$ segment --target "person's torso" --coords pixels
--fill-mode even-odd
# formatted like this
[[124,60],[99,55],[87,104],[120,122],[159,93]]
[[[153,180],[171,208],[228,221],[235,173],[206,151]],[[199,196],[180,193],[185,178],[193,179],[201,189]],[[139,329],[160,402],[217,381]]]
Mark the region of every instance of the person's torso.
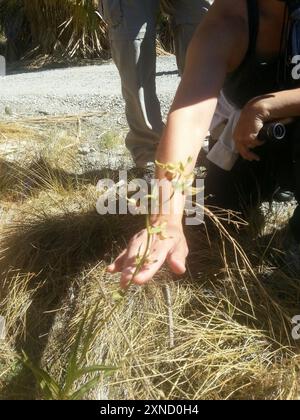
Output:
[[[280,47],[277,53],[268,58],[264,58],[257,53],[257,43],[260,26],[260,14],[257,0],[247,0],[248,8],[249,34],[249,46],[244,59],[238,68],[233,72],[228,74],[224,85],[223,90],[226,99],[239,109],[243,108],[245,104],[255,97],[277,91],[279,90],[278,75],[278,68],[280,53]],[[283,28],[278,27],[280,35]]]

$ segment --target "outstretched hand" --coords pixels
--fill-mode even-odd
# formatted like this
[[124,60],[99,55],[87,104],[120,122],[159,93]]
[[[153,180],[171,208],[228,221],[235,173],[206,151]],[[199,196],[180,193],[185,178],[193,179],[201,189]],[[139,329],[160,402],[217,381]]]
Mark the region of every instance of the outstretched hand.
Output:
[[138,285],[143,285],[150,281],[166,261],[173,272],[178,275],[184,274],[186,270],[186,258],[188,254],[188,248],[181,224],[177,223],[172,224],[168,223],[165,228],[166,235],[163,239],[159,233],[152,236],[147,255],[147,259],[144,264],[136,274],[137,256],[145,253],[147,245],[148,234],[146,229],[142,230],[132,238],[128,246],[116,259],[108,268],[108,272],[112,274],[120,272],[121,276],[120,283],[123,289],[131,282]]

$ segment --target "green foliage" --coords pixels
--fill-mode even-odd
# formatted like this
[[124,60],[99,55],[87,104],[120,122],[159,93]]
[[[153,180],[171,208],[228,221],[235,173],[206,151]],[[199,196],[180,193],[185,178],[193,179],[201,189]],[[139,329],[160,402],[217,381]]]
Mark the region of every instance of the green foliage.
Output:
[[[0,33],[4,33],[6,37],[6,55],[9,61],[14,61],[23,58],[33,58],[46,55],[67,59],[78,58],[88,59],[108,57],[110,48],[107,33],[107,27],[105,23],[96,12],[99,0],[3,0],[0,3]],[[159,39],[162,46],[170,52],[173,48],[172,36],[168,19],[160,15],[159,20]]]
[[[48,54],[71,58],[75,57],[82,58],[86,58],[103,57],[109,48],[106,33],[106,26],[96,13],[97,3],[93,0],[66,0],[62,2],[61,0],[3,0],[0,6],[0,25],[6,32],[8,48],[14,51],[15,58],[21,58],[26,52],[30,56],[44,55]],[[24,38],[28,41],[24,45]]]
[[[99,365],[86,366],[87,360],[87,356],[98,332],[96,328],[96,317],[98,310],[98,305],[89,318],[89,313],[87,312],[80,325],[79,330],[69,354],[66,371],[61,382],[58,381],[45,370],[34,364],[27,355],[23,352],[22,362],[33,374],[41,391],[42,398],[48,400],[79,400],[84,398],[92,389],[96,387],[99,382],[99,375],[102,374],[108,376],[115,372],[116,368],[111,366]],[[83,383],[78,387],[75,385],[79,383]]]

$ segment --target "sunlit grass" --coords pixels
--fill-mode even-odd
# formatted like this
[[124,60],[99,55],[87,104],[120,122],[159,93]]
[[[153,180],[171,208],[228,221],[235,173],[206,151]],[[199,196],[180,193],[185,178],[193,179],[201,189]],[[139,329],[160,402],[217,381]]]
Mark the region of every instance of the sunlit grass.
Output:
[[[22,58],[36,59],[32,66],[37,67],[57,62],[65,63],[70,59],[108,58],[110,54],[110,48],[106,23],[96,12],[99,7],[99,0],[57,0],[2,0],[0,6],[0,30],[8,19],[19,29],[12,49],[15,55],[15,60]],[[161,14],[159,20],[159,39],[157,43],[157,49],[159,53],[165,53],[164,48],[169,51],[174,49],[173,36],[169,20]]]
[[5,122],[0,122],[0,143],[3,143],[8,140],[28,140],[32,141],[37,140],[42,140],[42,135],[35,130],[29,127],[23,125],[16,122],[11,122],[7,121]]
[[[6,193],[0,196],[0,278],[0,313],[7,320],[7,338],[0,345],[0,398],[50,398],[39,387],[43,380],[18,362],[23,350],[28,357],[27,366],[34,370],[39,367],[57,383],[63,384],[74,344],[84,320],[89,325],[94,315],[92,340],[87,351],[82,353],[85,366],[101,365],[118,367],[111,377],[100,376],[80,398],[89,399],[109,398],[116,399],[299,399],[299,344],[291,339],[291,318],[299,312],[300,286],[298,275],[284,268],[282,244],[288,213],[280,208],[266,214],[264,223],[259,222],[251,229],[244,227],[237,232],[226,233],[220,225],[208,227],[208,233],[202,228],[189,229],[187,233],[191,249],[187,274],[176,280],[165,267],[146,288],[132,288],[109,322],[102,324],[114,305],[114,292],[118,290],[118,277],[106,274],[106,266],[126,244],[132,235],[144,221],[130,216],[99,216],[94,209],[98,195],[95,186],[102,173],[76,175],[77,137],[66,136],[59,132],[44,144],[38,159],[25,166],[4,161],[0,175],[0,186],[6,184]],[[91,378],[83,376],[72,384],[72,392],[79,390]],[[169,290],[171,305],[166,301],[165,288]],[[170,346],[170,332],[175,344]],[[170,331],[170,309],[173,321]]]

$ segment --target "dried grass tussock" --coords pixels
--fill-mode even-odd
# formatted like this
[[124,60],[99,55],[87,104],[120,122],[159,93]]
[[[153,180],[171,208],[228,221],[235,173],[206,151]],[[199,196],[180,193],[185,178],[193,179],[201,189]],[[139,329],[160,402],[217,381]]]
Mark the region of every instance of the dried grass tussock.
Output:
[[[0,342],[0,399],[14,398],[48,398],[41,390],[37,376],[20,359],[23,351],[34,366],[38,366],[59,384],[66,382],[65,373],[70,367],[70,356],[78,339],[78,334],[84,322],[89,345],[86,349],[84,338],[77,351],[85,366],[111,366],[115,369],[108,376],[104,373],[97,374],[93,386],[80,394],[83,399],[126,399],[296,399],[300,397],[299,369],[300,365],[299,343],[293,341],[291,319],[299,313],[300,284],[298,274],[285,267],[281,248],[288,212],[268,212],[265,222],[252,230],[245,226],[228,233],[217,219],[205,230],[202,226],[187,230],[191,250],[186,275],[179,279],[174,278],[165,267],[148,286],[143,288],[132,287],[124,299],[109,318],[118,288],[118,277],[106,274],[106,266],[144,222],[140,217],[124,216],[99,216],[95,210],[97,195],[95,178],[74,175],[69,169],[75,156],[75,148],[68,154],[53,155],[50,139],[36,160],[27,165],[7,163],[2,157],[0,171],[0,249],[0,315],[6,318],[6,340]],[[72,384],[72,392],[79,390],[91,379],[95,379],[91,370],[86,369]]]
[[24,124],[20,124],[17,122],[13,122],[9,121],[5,122],[1,121],[3,122],[0,122],[0,142],[2,143],[8,140],[17,140],[15,139],[24,140],[29,140],[40,139],[41,137],[42,136],[32,129],[28,127],[25,127]]
[[[99,12],[99,0],[93,0],[48,0],[0,0],[0,40],[6,47],[6,54],[8,59],[14,61],[21,59],[30,59],[32,67],[41,67],[47,65],[70,62],[75,59],[82,59],[86,60],[98,58],[107,59],[110,55],[110,47],[107,26]],[[157,44],[157,52],[163,54],[174,49],[173,35],[169,20],[160,14],[158,24],[159,30]],[[13,32],[8,29],[8,23],[14,27]]]

